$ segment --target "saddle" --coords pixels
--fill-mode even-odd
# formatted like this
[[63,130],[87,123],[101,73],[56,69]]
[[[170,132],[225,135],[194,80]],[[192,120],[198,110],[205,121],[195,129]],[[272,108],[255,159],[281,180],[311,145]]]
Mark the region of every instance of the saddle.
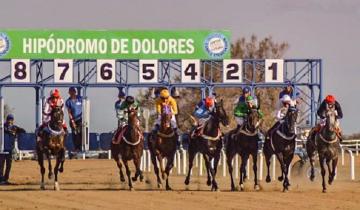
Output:
[[115,144],[120,144],[123,138],[124,134],[127,130],[128,129],[128,125],[124,125],[120,127],[116,130],[113,140],[112,138],[112,143]]

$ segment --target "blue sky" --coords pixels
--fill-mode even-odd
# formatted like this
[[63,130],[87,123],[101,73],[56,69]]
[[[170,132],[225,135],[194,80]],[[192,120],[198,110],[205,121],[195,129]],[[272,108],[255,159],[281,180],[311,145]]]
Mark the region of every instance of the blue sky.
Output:
[[[204,1],[184,0],[180,1],[168,0],[142,1],[138,0],[126,1],[113,0],[91,1],[84,1],[64,0],[60,1],[46,0],[36,0],[28,1],[12,0],[1,2],[0,13],[0,28],[34,28],[38,29],[47,28],[76,29],[227,29],[231,31],[233,39],[244,37],[249,37],[254,34],[261,38],[270,35],[277,41],[287,41],[291,46],[285,58],[322,58],[324,69],[324,92],[334,94],[343,107],[344,111],[344,118],[341,123],[345,133],[360,132],[358,121],[360,100],[358,97],[360,89],[358,85],[360,76],[359,63],[358,59],[360,46],[360,1],[352,0],[345,1],[335,0],[316,0],[290,1],[286,0],[234,1],[222,1],[208,0]],[[97,100],[92,100],[91,129],[95,131],[107,131],[114,128],[115,120],[113,105],[117,93],[116,89],[89,90],[89,97]],[[16,121],[29,130],[34,129],[34,101],[35,91],[23,88],[16,90],[7,88],[3,91],[5,99],[15,109]]]

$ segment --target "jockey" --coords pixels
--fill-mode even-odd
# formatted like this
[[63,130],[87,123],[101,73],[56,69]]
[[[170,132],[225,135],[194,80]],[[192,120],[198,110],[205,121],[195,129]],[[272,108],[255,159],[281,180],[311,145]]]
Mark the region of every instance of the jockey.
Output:
[[[273,133],[275,129],[277,129],[279,125],[283,122],[283,118],[286,116],[287,112],[290,107],[295,107],[295,101],[291,99],[290,95],[284,94],[280,100],[281,101],[281,105],[276,112],[275,119],[276,117],[277,122],[269,129],[268,133],[271,134]],[[270,135],[267,136],[270,137]]]
[[127,96],[124,102],[122,102],[122,103],[119,110],[118,114],[119,124],[120,122],[119,126],[123,126],[127,124],[128,122],[128,112],[127,114],[128,109],[133,108],[133,109],[137,109],[137,116],[140,117],[139,105],[138,104],[135,100],[133,96]]
[[116,116],[118,120],[118,126],[122,125],[121,124],[121,117],[120,115],[122,111],[121,110],[121,104],[124,102],[126,94],[125,93],[122,88],[121,90],[120,88],[118,95],[118,99],[115,103],[115,106]]
[[342,109],[340,103],[338,103],[333,95],[328,95],[323,101],[320,106],[317,112],[317,114],[320,118],[320,122],[315,128],[310,131],[309,136],[312,140],[314,138],[316,134],[326,123],[326,111],[330,109],[335,109],[336,113],[337,113],[336,122],[336,126],[338,130],[338,138],[339,136],[341,142],[342,138],[342,133],[339,126],[339,122],[338,119],[342,119],[343,118],[343,114]]
[[[247,111],[247,105],[246,101],[249,96],[251,96],[250,89],[250,87],[245,87],[242,94],[239,98],[237,104],[237,105],[234,110],[235,119],[237,123],[237,127],[236,130],[239,129],[245,120],[246,115]],[[251,99],[252,100],[253,100],[252,96]]]
[[168,90],[166,89],[164,89],[160,91],[160,97],[155,100],[155,106],[156,112],[158,115],[158,117],[156,121],[155,122],[155,129],[154,127],[153,132],[155,135],[160,128],[161,116],[161,114],[164,107],[165,106],[169,106],[171,110],[172,114],[171,125],[174,130],[174,131],[177,135],[177,125],[175,117],[178,113],[177,104],[174,98],[170,96],[170,94]]
[[251,111],[253,109],[257,109],[257,110],[259,114],[260,118],[263,118],[263,114],[261,110],[256,106],[256,100],[250,95],[246,97],[245,102],[246,103],[239,103],[234,110],[234,112],[235,118],[237,122],[237,126],[236,129],[232,130],[230,134],[231,136],[233,133],[235,136],[240,129],[247,119],[248,115]]
[[213,97],[208,96],[199,103],[197,105],[194,110],[193,114],[197,119],[198,117],[198,126],[204,125],[202,124],[209,119],[210,115],[210,113],[214,110],[215,106],[215,101]]
[[294,89],[290,80],[289,80],[285,81],[285,82],[287,86],[279,93],[279,100],[281,100],[284,96],[285,95],[291,96],[289,97],[293,99],[294,99],[295,95],[294,93]]

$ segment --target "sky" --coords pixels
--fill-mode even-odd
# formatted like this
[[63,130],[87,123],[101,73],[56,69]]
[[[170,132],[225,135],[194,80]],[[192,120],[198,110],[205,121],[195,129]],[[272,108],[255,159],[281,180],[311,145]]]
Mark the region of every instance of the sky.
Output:
[[[358,59],[360,46],[360,0],[304,0],[300,1],[278,0],[241,1],[237,0],[208,0],[204,1],[186,0],[179,1],[171,0],[142,1],[138,0],[124,1],[117,0],[87,1],[65,0],[60,1],[48,0],[12,0],[8,1],[2,0],[0,8],[0,29],[116,29],[120,30],[133,29],[224,29],[230,30],[233,40],[243,37],[249,38],[253,34],[257,35],[260,39],[270,35],[278,42],[287,41],[290,47],[284,58],[319,58],[323,59],[324,79],[324,94],[334,94],[343,107],[344,117],[341,124],[345,134],[360,132],[360,127],[358,123],[360,99],[359,94],[360,64]],[[89,93],[91,104],[91,130],[97,132],[109,131],[115,128],[116,123],[113,105],[117,94],[117,89],[91,89]],[[17,123],[29,130],[34,130],[35,91],[27,88],[10,89],[6,87],[3,93],[6,102],[13,108]],[[66,89],[60,89],[66,95]]]

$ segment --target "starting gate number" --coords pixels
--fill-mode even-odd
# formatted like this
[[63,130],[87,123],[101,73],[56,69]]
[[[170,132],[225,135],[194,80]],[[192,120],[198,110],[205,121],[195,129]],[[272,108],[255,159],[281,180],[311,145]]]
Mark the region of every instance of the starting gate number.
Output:
[[17,83],[25,83],[30,82],[30,60],[28,59],[12,59],[11,62],[11,81]]
[[223,82],[226,83],[241,83],[242,81],[242,60],[240,59],[232,59],[230,60],[228,59],[223,61]]
[[158,81],[158,61],[156,60],[139,60],[139,83],[157,83]]
[[73,60],[69,59],[58,59],[54,60],[54,82],[57,83],[72,83],[73,81]]
[[268,59],[266,60],[265,61],[265,82],[269,82],[282,83],[283,81],[283,71],[284,61],[281,59]]
[[200,60],[182,60],[181,63],[181,82],[184,83],[199,83],[201,82],[200,78],[201,78],[200,64]]
[[115,83],[116,79],[116,64],[115,60],[97,60],[97,83]]

